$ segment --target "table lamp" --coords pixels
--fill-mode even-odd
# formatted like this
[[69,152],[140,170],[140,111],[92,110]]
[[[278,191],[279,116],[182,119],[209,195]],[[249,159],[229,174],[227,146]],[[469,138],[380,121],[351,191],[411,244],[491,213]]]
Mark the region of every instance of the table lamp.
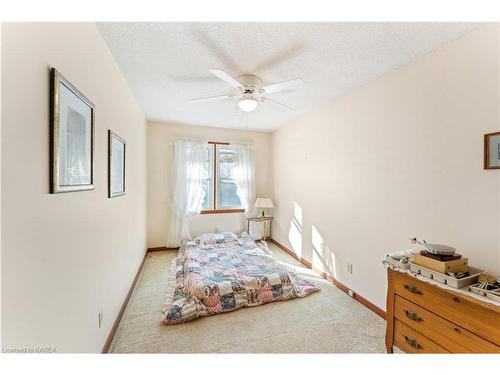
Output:
[[267,198],[257,198],[256,202],[255,203],[255,207],[258,208],[263,209],[262,212],[262,217],[266,216],[265,215],[264,209],[268,208],[272,208],[274,207],[271,199]]

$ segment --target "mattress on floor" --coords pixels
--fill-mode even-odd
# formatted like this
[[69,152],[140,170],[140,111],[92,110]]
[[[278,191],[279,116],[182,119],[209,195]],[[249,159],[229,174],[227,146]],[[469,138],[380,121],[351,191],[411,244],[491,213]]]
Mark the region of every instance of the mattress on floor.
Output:
[[248,236],[244,235],[235,241],[209,246],[202,246],[194,241],[184,243],[172,264],[171,275],[175,275],[175,280],[172,280],[172,289],[167,297],[163,320],[164,324],[174,324],[186,322],[199,317],[212,315],[231,311],[244,307],[249,307],[277,301],[283,301],[299,297],[304,297],[321,289],[297,275],[292,268],[283,263],[279,262],[265,244],[255,242]]

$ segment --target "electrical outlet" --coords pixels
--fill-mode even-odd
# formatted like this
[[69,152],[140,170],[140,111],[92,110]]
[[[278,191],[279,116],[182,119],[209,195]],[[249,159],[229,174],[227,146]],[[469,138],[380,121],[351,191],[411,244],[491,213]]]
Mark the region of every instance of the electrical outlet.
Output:
[[103,311],[101,310],[98,315],[98,324],[99,328],[102,328],[103,324]]
[[347,272],[350,274],[354,273],[353,272],[353,267],[352,263],[347,263]]

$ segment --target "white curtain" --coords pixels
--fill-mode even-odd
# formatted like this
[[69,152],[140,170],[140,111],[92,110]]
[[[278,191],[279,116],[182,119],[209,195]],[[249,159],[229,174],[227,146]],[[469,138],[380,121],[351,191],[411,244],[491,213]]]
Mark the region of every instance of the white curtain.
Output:
[[207,154],[207,141],[203,140],[177,140],[174,144],[172,167],[172,188],[171,213],[168,234],[167,247],[178,247],[184,239],[190,239],[190,234],[188,220],[191,216],[200,214],[204,197],[203,181],[208,177],[205,168]]
[[245,213],[247,217],[252,215],[254,207],[254,203],[256,198],[255,187],[255,158],[253,145],[245,143],[230,143],[235,155],[236,166],[233,169],[233,177],[237,182],[237,194],[242,204],[242,207],[245,208]]

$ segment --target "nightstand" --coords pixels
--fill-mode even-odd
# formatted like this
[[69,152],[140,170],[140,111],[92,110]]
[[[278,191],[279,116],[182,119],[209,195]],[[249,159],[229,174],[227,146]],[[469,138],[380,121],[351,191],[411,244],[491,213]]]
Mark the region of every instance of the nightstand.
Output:
[[252,218],[247,218],[247,231],[254,240],[267,240],[271,239],[271,226],[273,217],[264,217],[260,217]]

